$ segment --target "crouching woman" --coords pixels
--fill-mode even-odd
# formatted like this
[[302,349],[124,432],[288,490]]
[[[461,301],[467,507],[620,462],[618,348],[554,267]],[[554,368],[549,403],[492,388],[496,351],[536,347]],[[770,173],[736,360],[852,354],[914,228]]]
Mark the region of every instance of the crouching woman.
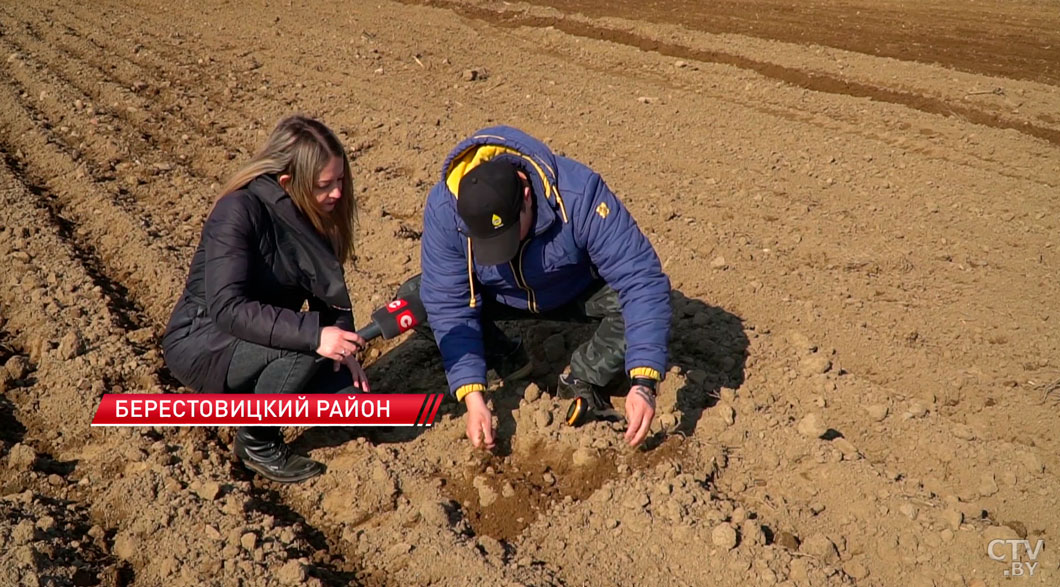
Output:
[[[182,384],[201,393],[346,393],[369,390],[368,381],[355,353],[366,343],[353,330],[351,303],[344,279],[343,262],[352,255],[355,208],[349,162],[341,143],[323,123],[300,115],[281,120],[261,150],[224,185],[206,221],[192,262],[184,291],[174,309],[162,341],[167,367]],[[246,467],[276,482],[299,482],[324,472],[323,464],[291,453],[278,427],[242,427],[236,434],[233,451]]]

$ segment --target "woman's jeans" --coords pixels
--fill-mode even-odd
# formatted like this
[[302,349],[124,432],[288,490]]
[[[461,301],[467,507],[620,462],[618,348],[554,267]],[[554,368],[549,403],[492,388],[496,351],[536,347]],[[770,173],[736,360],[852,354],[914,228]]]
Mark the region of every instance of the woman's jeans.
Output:
[[[344,364],[336,373],[333,361],[316,355],[289,350],[277,349],[241,340],[236,345],[227,373],[226,391],[232,393],[287,394],[312,394],[357,393],[350,371]],[[258,440],[275,440],[280,438],[279,427],[256,427],[248,427],[247,433]]]

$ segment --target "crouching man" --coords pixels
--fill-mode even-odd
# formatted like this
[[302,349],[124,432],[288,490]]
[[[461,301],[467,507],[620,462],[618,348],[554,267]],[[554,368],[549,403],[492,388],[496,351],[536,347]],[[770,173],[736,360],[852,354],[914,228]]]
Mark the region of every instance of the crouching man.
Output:
[[467,407],[466,434],[475,447],[494,447],[492,416],[484,397],[488,368],[507,381],[524,377],[531,371],[528,356],[520,340],[509,340],[493,322],[500,320],[534,319],[573,322],[599,322],[593,337],[572,353],[569,372],[561,375],[557,391],[562,398],[582,398],[583,405],[599,410],[611,405],[601,389],[623,371],[629,376],[630,390],[626,400],[627,442],[635,447],[647,436],[655,411],[655,389],[665,371],[671,315],[670,283],[653,248],[624,207],[596,173],[581,163],[555,154],[543,143],[515,128],[500,126],[481,130],[456,146],[443,163],[442,178],[430,191],[425,208],[421,252],[422,274],[403,284],[399,296],[419,290],[436,343],[440,349],[450,389]]

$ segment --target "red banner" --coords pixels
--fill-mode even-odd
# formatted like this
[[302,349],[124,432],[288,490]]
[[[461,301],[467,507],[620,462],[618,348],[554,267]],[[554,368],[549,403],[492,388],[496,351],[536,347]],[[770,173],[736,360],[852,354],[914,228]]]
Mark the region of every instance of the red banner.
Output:
[[296,395],[218,394],[104,394],[91,426],[242,426],[251,425],[274,426],[432,426],[443,399],[443,394],[366,394],[344,395],[318,394]]

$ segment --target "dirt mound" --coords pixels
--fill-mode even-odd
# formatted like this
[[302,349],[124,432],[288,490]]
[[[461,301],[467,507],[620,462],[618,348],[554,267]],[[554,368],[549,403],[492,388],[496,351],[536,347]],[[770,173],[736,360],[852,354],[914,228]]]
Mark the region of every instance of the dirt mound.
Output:
[[[143,0],[76,5],[49,0],[0,6],[0,260],[0,545],[0,585],[380,584],[594,584],[999,585],[1013,561],[993,561],[987,547],[994,538],[1046,543],[1026,584],[1055,585],[1060,574],[1056,415],[1058,358],[1056,218],[1060,217],[1060,91],[1048,41],[1059,29],[1055,10],[1035,3],[964,5],[827,2],[795,8],[757,0],[725,3],[687,15],[686,3],[491,3],[432,0],[349,6],[310,0],[294,6],[266,2],[196,5]],[[647,446],[633,451],[621,442],[621,424],[596,422],[573,430],[562,423],[567,404],[554,397],[556,377],[588,329],[565,330],[554,324],[505,324],[526,341],[536,363],[531,383],[492,387],[499,447],[487,455],[464,442],[463,407],[447,401],[433,428],[287,430],[292,445],[329,465],[326,474],[293,488],[263,482],[229,459],[230,429],[94,429],[88,426],[102,393],[181,393],[157,346],[218,184],[260,143],[276,119],[294,110],[318,115],[336,130],[352,155],[361,217],[355,261],[346,270],[360,323],[418,269],[422,206],[445,152],[470,131],[496,122],[519,126],[600,171],[656,246],[675,287],[671,363]],[[434,343],[413,336],[369,349],[369,376],[379,392],[437,392],[446,384]],[[938,38],[952,22],[980,33]]]

